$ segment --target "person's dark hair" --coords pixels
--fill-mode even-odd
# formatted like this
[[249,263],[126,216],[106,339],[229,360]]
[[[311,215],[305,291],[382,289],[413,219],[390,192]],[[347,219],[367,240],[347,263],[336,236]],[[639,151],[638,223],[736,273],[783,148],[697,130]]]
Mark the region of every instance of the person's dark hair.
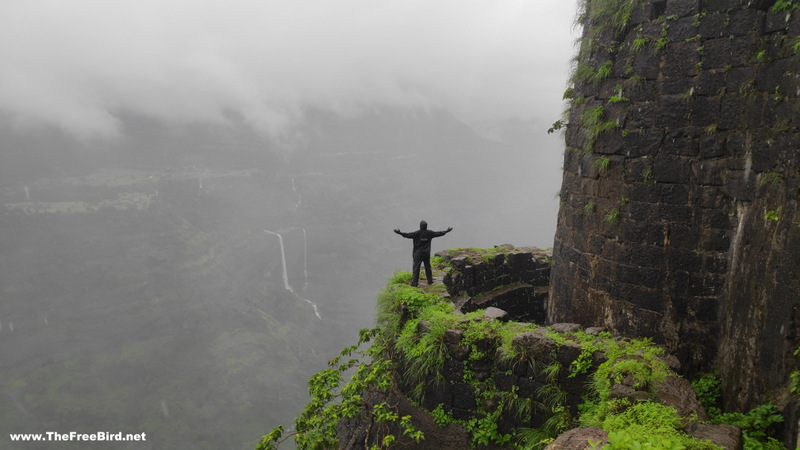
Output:
[[420,229],[422,230],[426,230],[427,228],[427,222],[423,220],[420,223]]

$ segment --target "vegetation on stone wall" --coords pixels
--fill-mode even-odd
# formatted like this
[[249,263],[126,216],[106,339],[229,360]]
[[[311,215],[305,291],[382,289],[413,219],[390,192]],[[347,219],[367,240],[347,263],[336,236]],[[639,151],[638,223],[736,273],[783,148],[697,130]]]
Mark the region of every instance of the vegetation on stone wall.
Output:
[[[375,448],[389,448],[400,441],[395,430],[418,442],[426,437],[414,427],[415,417],[399,415],[396,403],[368,400],[369,392],[387,393],[402,391],[414,405],[425,410],[440,427],[457,424],[470,432],[473,445],[504,446],[516,448],[542,448],[563,432],[577,426],[595,426],[607,431],[610,443],[604,449],[647,448],[715,449],[719,447],[687,435],[683,430],[683,421],[674,408],[661,404],[655,395],[667,377],[675,375],[663,360],[663,350],[648,339],[618,339],[606,332],[591,335],[583,330],[560,332],[533,324],[487,319],[481,310],[466,314],[456,313],[441,285],[409,287],[410,272],[396,272],[378,298],[378,328],[360,331],[360,341],[329,362],[330,367],[313,376],[309,383],[310,401],[290,432],[279,426],[263,437],[258,449],[272,449],[293,436],[298,448],[334,448],[338,446],[337,425],[343,420],[361,418],[371,423],[367,437]],[[750,448],[782,448],[771,436],[774,427],[782,418],[770,404],[748,414],[721,414],[718,408],[719,379],[707,376],[693,383],[700,399],[718,423],[733,423],[745,429]],[[463,382],[473,388],[475,405],[471,416],[456,418],[448,406],[440,403],[425,409],[426,395],[443,389],[445,365],[452,356],[446,337],[447,332],[460,336],[459,346],[469,352],[463,363]],[[567,367],[554,358],[550,364],[537,360],[514,342],[514,336],[535,331],[555,343],[557,350],[565,345],[575,349],[575,359]],[[533,397],[521,395],[519,385],[499,387],[495,377],[477,375],[490,360],[491,372],[509,375],[514,372],[533,370],[543,374],[546,380]],[[565,378],[587,377],[590,383],[583,402],[576,410],[568,404],[567,394],[562,387]],[[644,396],[635,401],[612,394],[612,388],[623,383]],[[495,254],[497,250],[463,249],[479,255]],[[438,259],[437,272],[447,264]]]
[[[680,358],[686,373],[722,368],[726,405],[745,411],[770,400],[781,407],[789,422],[779,439],[796,444],[798,400],[789,393],[798,383],[797,335],[777,330],[792,330],[797,296],[796,257],[800,233],[800,179],[794,151],[797,147],[799,99],[800,3],[796,0],[760,2],[719,1],[705,2],[647,0],[582,0],[578,20],[584,29],[566,97],[569,109],[551,129],[564,131],[565,149],[559,218],[553,253],[556,261],[549,317],[559,321],[586,323],[603,316],[616,332],[652,337]],[[751,319],[763,313],[766,327]],[[631,199],[627,205],[616,204],[620,196]],[[739,337],[751,336],[744,347]]]
[[[376,449],[391,447],[398,438],[388,430],[391,426],[399,424],[405,435],[418,442],[425,436],[414,427],[411,416],[399,416],[396,405],[386,401],[373,404],[365,399],[369,391],[389,392],[396,388],[393,361],[386,355],[390,350],[388,341],[380,328],[360,330],[358,343],[343,350],[340,355],[328,362],[329,368],[312,376],[308,384],[311,399],[295,422],[294,429],[288,433],[282,424],[276,427],[263,437],[255,449],[260,450],[275,449],[283,442],[293,437],[298,448],[307,449],[339,448],[337,426],[341,420],[368,417],[373,426],[371,430],[378,442],[372,447]],[[345,375],[354,371],[348,382],[344,383]],[[372,345],[363,351],[362,346],[371,341]]]

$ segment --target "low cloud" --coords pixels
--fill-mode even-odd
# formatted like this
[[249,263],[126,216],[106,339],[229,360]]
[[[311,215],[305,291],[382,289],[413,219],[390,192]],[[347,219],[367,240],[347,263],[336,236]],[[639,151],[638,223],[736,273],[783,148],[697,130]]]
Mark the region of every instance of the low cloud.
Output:
[[168,122],[199,122],[222,123],[237,117],[270,134],[280,133],[300,117],[303,108],[316,107],[353,115],[373,105],[445,108],[467,122],[558,117],[570,59],[573,53],[572,21],[577,7],[575,1],[386,0],[296,0],[274,1],[238,0],[224,2],[200,0],[71,0],[5,0],[0,6],[0,117],[21,127],[54,126],[81,137],[113,136],[120,132],[118,115],[125,110]]

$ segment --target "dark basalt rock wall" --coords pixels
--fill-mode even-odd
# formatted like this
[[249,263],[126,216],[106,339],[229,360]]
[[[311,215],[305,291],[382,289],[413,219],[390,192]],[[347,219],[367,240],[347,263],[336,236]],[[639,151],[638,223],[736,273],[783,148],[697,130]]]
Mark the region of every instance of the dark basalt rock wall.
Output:
[[797,363],[792,354],[798,343],[800,279],[800,99],[800,10],[777,11],[774,1],[703,0],[588,0],[583,18],[584,36],[577,61],[568,120],[561,203],[554,245],[549,322],[576,322],[585,326],[602,325],[621,335],[651,337],[680,358],[687,373],[716,366],[722,373],[725,407],[742,410],[771,399],[786,409],[796,409],[780,398]]
[[498,247],[498,253],[491,255],[469,255],[468,252],[454,256],[448,251],[436,253],[453,267],[446,269],[443,281],[459,310],[464,313],[491,307],[501,308],[517,320],[541,324],[545,324],[546,318],[552,256],[552,252],[530,247],[516,248],[506,244]]

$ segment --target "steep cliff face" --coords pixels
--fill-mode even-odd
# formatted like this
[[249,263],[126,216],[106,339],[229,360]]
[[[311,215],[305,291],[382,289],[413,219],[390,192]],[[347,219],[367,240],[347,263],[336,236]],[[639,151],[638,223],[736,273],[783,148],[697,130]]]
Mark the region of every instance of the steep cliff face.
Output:
[[584,32],[571,89],[561,202],[555,242],[548,321],[602,325],[622,335],[651,337],[680,358],[686,372],[709,369],[714,363],[721,370],[726,408],[745,409],[767,400],[777,400],[796,364],[792,353],[799,343],[797,306],[800,298],[800,223],[798,206],[800,175],[800,6],[784,1],[694,0],[587,0],[582,17]]
[[[644,401],[674,407],[675,423],[683,427],[678,415],[688,422],[710,419],[687,379],[675,376],[669,364],[677,360],[647,340],[616,338],[601,328],[562,323],[543,326],[535,321],[548,299],[537,290],[547,287],[551,261],[548,251],[504,245],[493,249],[456,249],[438,253],[434,261],[436,285],[408,288],[409,273],[396,273],[379,297],[379,321],[383,326],[384,350],[373,364],[380,364],[379,372],[387,376],[385,382],[359,384],[361,414],[345,416],[337,424],[337,436],[329,438],[343,449],[359,449],[395,441],[408,448],[540,448],[543,443],[576,426],[599,425],[609,413],[608,404],[619,404],[621,408]],[[704,448],[693,437],[697,434],[688,429],[677,434],[689,448]],[[314,429],[301,419],[296,428],[307,430],[297,443],[313,441]],[[605,430],[588,437],[599,442],[609,442]],[[345,406],[355,383],[341,389]],[[399,417],[408,416],[415,430],[406,429]],[[385,410],[393,411],[394,421],[386,419]],[[359,373],[375,369],[363,365]],[[424,439],[415,439],[416,431],[422,432]]]

